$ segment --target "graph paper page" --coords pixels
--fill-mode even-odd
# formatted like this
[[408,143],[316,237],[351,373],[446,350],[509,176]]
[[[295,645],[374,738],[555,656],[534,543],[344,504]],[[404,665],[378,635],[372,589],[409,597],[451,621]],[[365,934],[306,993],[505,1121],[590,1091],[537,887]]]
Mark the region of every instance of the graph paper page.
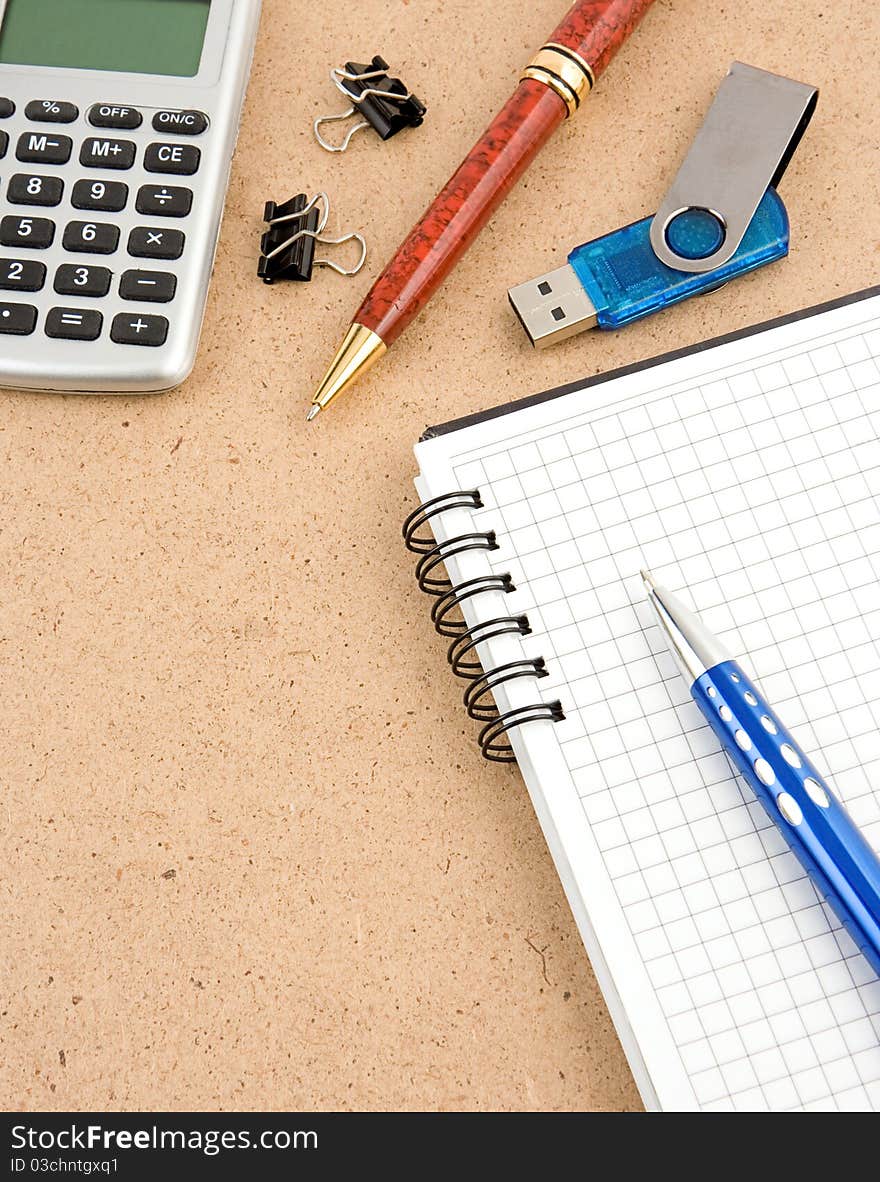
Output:
[[450,569],[454,580],[491,570],[511,573],[518,590],[468,602],[468,620],[526,611],[533,634],[482,647],[484,664],[511,658],[513,644],[547,660],[548,679],[499,691],[500,707],[559,697],[567,719],[525,727],[515,738],[517,754],[576,917],[647,1102],[666,1108],[880,1110],[880,984],[732,766],[688,693],[644,598],[639,571],[644,567],[684,598],[750,671],[878,850],[880,842],[880,300],[875,296],[431,438],[417,446],[422,493],[436,495],[454,488],[479,489],[484,507],[438,522],[438,537],[477,528],[496,531],[499,550],[466,555]]

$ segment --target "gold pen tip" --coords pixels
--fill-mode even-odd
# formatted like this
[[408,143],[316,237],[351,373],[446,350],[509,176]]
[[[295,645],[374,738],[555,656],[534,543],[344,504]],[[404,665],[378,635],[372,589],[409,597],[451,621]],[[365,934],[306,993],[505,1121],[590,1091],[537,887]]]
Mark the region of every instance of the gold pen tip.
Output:
[[375,332],[355,322],[350,328],[329,369],[313,397],[315,408],[312,417],[327,406],[336,397],[377,361],[387,350],[385,343]]

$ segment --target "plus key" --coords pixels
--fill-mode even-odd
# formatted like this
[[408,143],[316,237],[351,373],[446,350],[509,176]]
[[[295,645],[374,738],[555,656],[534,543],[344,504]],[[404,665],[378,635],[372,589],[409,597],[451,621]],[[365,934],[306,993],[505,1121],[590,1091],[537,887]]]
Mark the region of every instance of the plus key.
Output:
[[117,343],[138,346],[157,347],[163,345],[167,338],[169,323],[165,317],[154,315],[122,313],[115,316],[111,330],[111,340]]

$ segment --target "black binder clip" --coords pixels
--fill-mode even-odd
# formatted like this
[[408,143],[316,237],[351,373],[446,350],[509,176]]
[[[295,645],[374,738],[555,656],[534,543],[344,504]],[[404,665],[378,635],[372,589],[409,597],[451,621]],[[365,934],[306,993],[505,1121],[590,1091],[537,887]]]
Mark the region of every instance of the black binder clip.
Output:
[[[354,134],[370,125],[385,142],[405,128],[421,126],[428,108],[399,79],[390,77],[388,63],[377,54],[370,64],[347,62],[344,68],[335,68],[330,73],[330,79],[352,105],[344,113],[317,118],[314,124],[314,133],[320,145],[329,152],[345,152]],[[348,119],[357,114],[363,115],[363,119],[350,129],[341,145],[333,145],[323,138],[320,129],[323,124]]]
[[[352,233],[335,238],[322,236],[329,217],[329,199],[325,193],[319,193],[310,199],[302,193],[282,204],[270,200],[265,205],[264,220],[270,226],[261,239],[261,255],[258,266],[258,275],[267,285],[278,280],[310,281],[314,267],[327,267],[346,277],[356,275],[365,264],[367,252],[366,242],[360,233]],[[353,268],[347,269],[330,260],[316,257],[316,244],[329,245],[340,245],[354,240],[360,245],[360,258]]]

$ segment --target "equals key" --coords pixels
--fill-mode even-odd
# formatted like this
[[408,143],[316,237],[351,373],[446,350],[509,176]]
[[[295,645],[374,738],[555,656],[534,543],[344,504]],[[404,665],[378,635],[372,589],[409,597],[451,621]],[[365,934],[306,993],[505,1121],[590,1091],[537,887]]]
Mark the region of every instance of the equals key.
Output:
[[97,311],[63,307],[55,307],[48,312],[45,325],[46,336],[57,339],[90,341],[95,340],[100,336],[103,323],[103,315]]

